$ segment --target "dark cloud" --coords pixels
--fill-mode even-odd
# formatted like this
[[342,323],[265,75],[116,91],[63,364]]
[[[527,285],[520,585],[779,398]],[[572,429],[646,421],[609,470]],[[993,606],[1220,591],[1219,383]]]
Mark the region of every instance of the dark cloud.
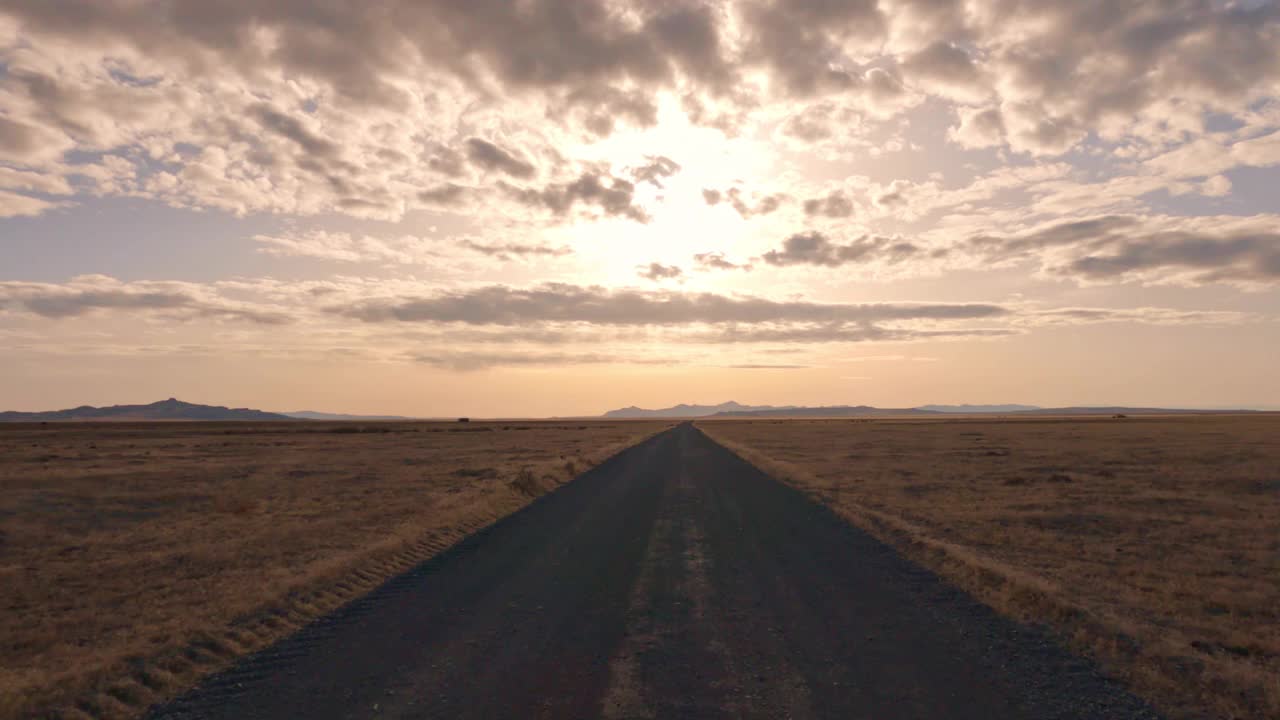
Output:
[[580,113],[586,129],[599,136],[606,136],[612,133],[619,119],[629,120],[634,126],[647,127],[656,125],[658,109],[651,95],[641,91],[625,91],[607,87],[571,93],[567,96],[563,107],[552,111],[553,116],[564,117],[570,114],[570,110],[577,108],[587,108]]
[[659,48],[676,61],[686,74],[699,81],[713,94],[723,94],[731,91],[738,72],[727,59],[728,53],[721,40],[720,29],[723,22],[722,11],[710,4],[689,4],[685,6],[674,4],[663,13],[654,16],[647,21],[647,29]]
[[870,323],[852,323],[830,322],[826,323],[805,323],[786,325],[734,326],[698,335],[697,339],[703,342],[720,344],[787,343],[808,344],[831,343],[896,342],[982,337],[999,337],[1014,334],[1019,331],[1006,328],[982,328],[936,329],[913,327],[893,327]]
[[178,283],[138,283],[129,285],[108,281],[66,286],[36,283],[0,282],[0,306],[32,313],[50,319],[77,317],[101,310],[154,312],[178,319],[207,318],[270,325],[288,324],[293,318],[283,313],[233,303],[220,299],[203,298]]
[[461,246],[478,253],[504,260],[509,260],[515,257],[529,257],[533,256],[558,257],[572,254],[572,249],[565,247],[554,247],[543,245],[512,243],[482,243],[467,239],[460,241]]
[[44,150],[44,142],[42,142],[42,133],[36,128],[28,124],[15,121],[0,115],[0,158],[4,158],[19,161],[24,161],[34,158]]
[[427,297],[385,298],[331,308],[330,312],[371,322],[416,322],[514,326],[535,323],[585,323],[601,325],[642,325],[665,326],[699,324],[828,322],[856,322],[867,323],[915,320],[955,320],[998,317],[1007,313],[1004,307],[988,304],[928,304],[906,303],[850,304],[768,300],[762,298],[667,291],[608,290],[601,287],[550,284],[528,289],[494,286]]
[[870,146],[870,142],[865,136],[872,128],[865,118],[869,114],[879,116],[892,113],[897,104],[893,103],[883,106],[871,102],[866,98],[861,99],[826,100],[810,103],[789,114],[777,127],[776,134],[782,142],[802,150],[812,150],[812,146],[822,145],[822,152],[834,152],[845,154],[858,148]]
[[694,254],[694,259],[700,270],[741,270],[750,271],[754,267],[749,263],[735,263],[728,260],[722,252],[709,252]]
[[319,158],[330,158],[338,155],[338,146],[308,130],[298,119],[281,112],[264,103],[260,103],[249,108],[250,114],[265,128],[296,143],[303,151]]
[[[660,9],[641,8],[644,20],[640,23],[602,3],[537,0],[516,4],[495,0],[458,3],[448,0],[315,3],[293,0],[265,3],[106,3],[95,0],[13,0],[2,11],[17,17],[27,28],[88,44],[128,43],[153,56],[175,58],[192,65],[218,63],[250,76],[261,67],[280,67],[286,74],[325,81],[346,99],[395,107],[407,100],[404,92],[391,79],[411,75],[421,63],[449,70],[464,81],[477,82],[486,73],[513,90],[532,88],[551,90],[589,104],[611,88],[630,82],[661,88],[682,77],[715,89],[729,85],[733,69],[722,59],[718,15],[709,8],[682,4]],[[274,41],[269,45],[257,42],[257,30],[270,30]]]
[[647,182],[659,188],[663,187],[662,180],[675,174],[682,169],[678,163],[664,156],[647,156],[647,164],[631,170],[632,177],[637,183]]
[[744,2],[740,7],[746,39],[745,58],[748,63],[764,65],[770,69],[785,93],[794,96],[807,96],[822,92],[851,90],[863,82],[856,63],[844,53],[847,46],[861,42],[869,46],[878,43],[887,27],[876,0],[853,0],[846,2],[831,2],[827,0],[778,0],[774,2]]
[[1280,283],[1280,230],[1266,217],[1242,221],[1238,218],[1208,222],[1196,218],[1152,219],[1114,215],[1048,225],[1020,235],[1004,236],[981,235],[969,238],[963,247],[981,257],[995,262],[1029,258],[1038,259],[1048,273],[1087,281],[1121,281],[1129,279],[1158,282],[1270,284]]
[[458,150],[437,144],[425,153],[427,160],[427,165],[432,171],[452,178],[462,175],[464,171],[464,157]]
[[[899,207],[907,204],[907,198],[904,190],[899,187],[893,189],[880,195],[875,198],[875,203],[882,207]],[[894,186],[898,185],[895,181]]]
[[903,63],[903,68],[909,79],[920,80],[944,91],[958,92],[964,95],[980,95],[985,91],[983,78],[977,66],[968,52],[947,41],[939,40],[907,58]]
[[770,250],[761,257],[768,264],[777,266],[808,265],[835,267],[849,263],[885,262],[897,263],[915,256],[921,251],[918,247],[901,239],[878,236],[863,236],[845,244],[832,243],[823,233],[812,231],[793,235],[786,239],[781,250]]
[[429,205],[446,206],[455,206],[461,204],[465,200],[471,189],[467,187],[451,183],[447,183],[427,190],[420,191],[417,196],[420,201]]
[[1031,22],[1038,31],[1021,33],[992,57],[1005,85],[1018,89],[1022,104],[1014,115],[1005,114],[1014,147],[1039,152],[1061,153],[1086,136],[1088,129],[1107,119],[1127,121],[1174,96],[1217,104],[1227,110],[1259,86],[1274,81],[1280,73],[1280,49],[1276,42],[1276,27],[1280,17],[1280,3],[1172,2],[1154,7],[1139,3],[1119,7],[1104,3],[999,2],[993,2],[988,16],[1009,27]]
[[1077,276],[1092,280],[1107,280],[1164,269],[1189,270],[1202,282],[1229,281],[1236,280],[1274,283],[1280,280],[1280,232],[1220,235],[1190,232],[1170,232],[1124,239],[1111,244],[1105,250],[1076,258],[1055,271],[1063,274]]
[[684,272],[678,266],[666,265],[655,262],[638,269],[637,274],[641,277],[653,281],[657,281],[681,278]]
[[486,170],[501,172],[519,179],[528,179],[533,177],[536,171],[533,165],[516,157],[511,153],[494,144],[480,138],[473,137],[466,141],[468,159],[474,164]]
[[854,206],[851,200],[839,191],[834,191],[825,197],[806,200],[803,205],[805,213],[811,216],[817,215],[832,218],[845,218],[854,215]]
[[790,197],[780,193],[764,195],[755,195],[751,198],[752,202],[747,201],[742,190],[735,187],[722,192],[714,189],[703,189],[702,194],[705,202],[709,205],[717,205],[722,201],[726,202],[745,219],[758,215],[767,215],[777,210]]
[[1160,325],[1206,324],[1234,324],[1249,319],[1248,314],[1231,311],[1190,311],[1156,307],[1120,308],[1063,307],[1044,310],[1033,310],[1026,313],[1024,323],[1035,325],[1046,325],[1127,322]]
[[648,214],[634,202],[635,186],[630,181],[589,171],[583,173],[575,182],[550,184],[541,189],[524,188],[507,185],[502,186],[510,198],[522,204],[547,210],[557,215],[566,215],[578,204],[595,208],[607,216],[628,218],[646,224],[650,219]]

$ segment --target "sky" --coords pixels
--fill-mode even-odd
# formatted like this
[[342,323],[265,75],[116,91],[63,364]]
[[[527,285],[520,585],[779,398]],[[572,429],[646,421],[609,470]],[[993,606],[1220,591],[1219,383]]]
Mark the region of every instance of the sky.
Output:
[[521,1],[299,0],[0,0],[0,409],[31,410],[167,399],[267,409],[422,415],[533,416],[599,413],[615,407],[705,403],[910,406],[931,403],[1280,407],[1280,3],[1255,0],[999,0]]

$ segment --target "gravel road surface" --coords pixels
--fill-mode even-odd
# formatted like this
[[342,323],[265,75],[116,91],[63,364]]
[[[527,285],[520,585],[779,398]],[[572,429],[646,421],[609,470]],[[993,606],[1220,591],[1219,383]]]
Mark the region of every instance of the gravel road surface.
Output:
[[1003,619],[791,488],[781,485],[685,423],[629,449],[546,497],[263,652],[253,655],[174,702],[151,711],[154,718],[310,719],[381,718],[900,718],[1013,719],[1156,718],[1153,711],[1034,629]]

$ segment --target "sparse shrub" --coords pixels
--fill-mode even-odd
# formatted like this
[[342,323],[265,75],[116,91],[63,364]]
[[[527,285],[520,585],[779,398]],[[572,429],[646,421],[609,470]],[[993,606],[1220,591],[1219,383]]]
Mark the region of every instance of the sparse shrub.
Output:
[[527,466],[519,471],[515,479],[510,482],[510,487],[516,491],[529,497],[537,497],[543,493],[543,489],[539,483],[537,477],[531,468]]

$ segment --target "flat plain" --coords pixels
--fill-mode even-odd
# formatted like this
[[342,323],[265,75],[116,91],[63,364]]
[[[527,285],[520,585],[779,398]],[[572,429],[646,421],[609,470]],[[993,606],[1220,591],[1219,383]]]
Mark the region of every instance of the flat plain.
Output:
[[759,467],[806,492],[1006,615],[1047,626],[1076,650],[1091,657],[1173,718],[1280,718],[1280,414],[1246,416],[1017,418],[959,418],[940,420],[751,420],[699,421],[697,426]]
[[65,717],[131,717],[241,656],[261,648],[528,503],[615,452],[669,426],[672,422],[516,422],[452,423],[129,423],[0,425],[0,718],[43,716],[52,707]]

